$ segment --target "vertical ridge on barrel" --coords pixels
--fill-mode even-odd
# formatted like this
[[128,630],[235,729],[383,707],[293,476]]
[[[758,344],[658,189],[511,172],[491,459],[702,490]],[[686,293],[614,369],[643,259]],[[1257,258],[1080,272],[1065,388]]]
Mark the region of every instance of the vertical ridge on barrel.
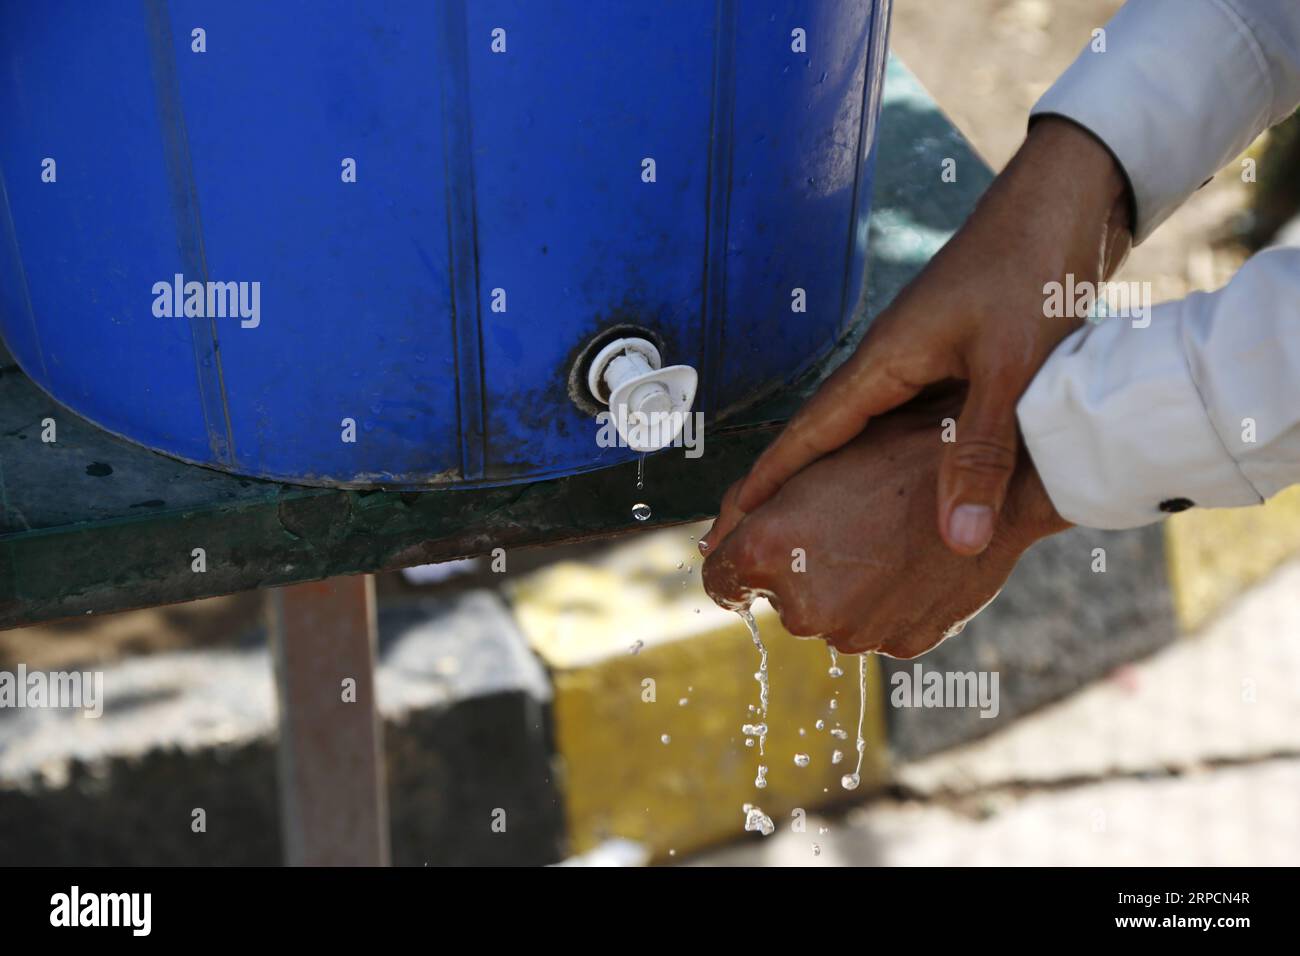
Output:
[[478,269],[475,184],[472,153],[472,134],[468,95],[467,27],[464,0],[447,0],[441,6],[438,66],[442,91],[445,172],[449,237],[451,310],[456,354],[457,395],[463,478],[471,481],[483,477],[485,466],[485,419]]
[[[163,0],[145,0],[146,19],[170,192],[176,223],[178,249],[187,280],[206,282],[210,279],[204,249],[198,197],[193,175],[174,59],[173,37],[169,17]],[[192,317],[190,323],[198,388],[211,452],[215,461],[235,467],[234,444],[215,323],[210,317]]]
[[719,402],[715,385],[719,380],[717,371],[724,344],[726,301],[727,251],[733,159],[736,68],[735,54],[736,18],[736,0],[716,0],[713,83],[711,93],[710,137],[706,194],[706,241],[703,288],[701,367],[703,386],[699,395],[700,410],[709,417],[717,410]]

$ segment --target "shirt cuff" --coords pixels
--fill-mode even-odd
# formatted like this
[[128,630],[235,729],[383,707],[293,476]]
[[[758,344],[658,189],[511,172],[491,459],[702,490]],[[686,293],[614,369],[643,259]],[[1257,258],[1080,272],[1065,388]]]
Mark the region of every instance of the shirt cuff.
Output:
[[1211,421],[1186,359],[1179,303],[1153,308],[1147,325],[1135,325],[1130,318],[1114,317],[1076,331],[1053,352],[1019,402],[1017,411],[1024,441],[1050,499],[1060,515],[1075,524],[1099,529],[1121,529],[1145,525],[1189,506],[1232,507],[1259,503],[1263,499],[1243,475]]
[[1125,5],[1031,110],[1031,116],[1058,115],[1077,123],[1103,142],[1119,162],[1131,185],[1135,208],[1134,243],[1140,243],[1183,202],[1244,149],[1269,122],[1272,91],[1267,65],[1253,33],[1237,14],[1217,0],[1135,0]]

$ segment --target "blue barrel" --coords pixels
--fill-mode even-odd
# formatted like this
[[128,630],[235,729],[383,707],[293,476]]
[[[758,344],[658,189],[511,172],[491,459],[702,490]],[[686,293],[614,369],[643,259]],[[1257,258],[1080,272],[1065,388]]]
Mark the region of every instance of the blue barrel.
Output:
[[628,460],[633,451],[599,447],[593,411],[575,391],[575,364],[608,337],[632,332],[658,345],[665,362],[699,370],[697,406],[710,420],[790,381],[840,338],[862,286],[875,124],[886,52],[888,0],[608,0],[222,0],[45,0],[0,6],[0,332],[23,371],[60,403],[111,432],[171,456],[234,473],[308,484],[407,487],[491,485],[566,475]]

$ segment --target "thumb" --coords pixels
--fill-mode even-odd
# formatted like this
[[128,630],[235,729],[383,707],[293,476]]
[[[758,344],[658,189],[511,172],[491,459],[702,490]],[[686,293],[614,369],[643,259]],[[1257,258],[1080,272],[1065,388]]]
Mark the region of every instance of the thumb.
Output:
[[945,447],[938,484],[939,527],[942,538],[950,549],[959,555],[970,556],[982,553],[991,539],[1017,459],[1018,440],[1015,407],[1019,390],[1003,381],[989,386],[986,381],[972,383],[960,420],[956,424],[955,441]]

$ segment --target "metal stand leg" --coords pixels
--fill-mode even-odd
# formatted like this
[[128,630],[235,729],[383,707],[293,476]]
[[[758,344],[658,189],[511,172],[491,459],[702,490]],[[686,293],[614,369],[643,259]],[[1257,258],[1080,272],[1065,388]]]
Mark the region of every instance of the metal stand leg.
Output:
[[274,589],[267,593],[279,708],[279,781],[286,864],[293,865],[389,865],[388,815],[382,751],[382,729],[375,700],[374,659],[377,626],[373,576],[360,575]]

